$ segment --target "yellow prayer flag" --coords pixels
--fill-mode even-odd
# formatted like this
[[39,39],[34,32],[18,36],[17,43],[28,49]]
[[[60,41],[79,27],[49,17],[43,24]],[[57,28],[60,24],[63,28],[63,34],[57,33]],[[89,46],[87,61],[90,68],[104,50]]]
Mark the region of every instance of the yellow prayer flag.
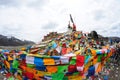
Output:
[[68,80],[82,80],[82,76],[78,75],[74,75],[72,76],[68,76]]
[[48,58],[44,59],[43,58],[44,65],[55,65],[55,63],[54,59]]
[[95,56],[96,55],[96,51],[93,49],[91,49],[92,56]]
[[101,72],[102,68],[102,64],[100,63],[99,62],[98,67],[96,71],[96,73]]
[[9,62],[5,60],[5,63],[8,69],[9,68],[10,70],[10,66]]
[[13,58],[8,55],[8,61],[14,60],[13,59]]

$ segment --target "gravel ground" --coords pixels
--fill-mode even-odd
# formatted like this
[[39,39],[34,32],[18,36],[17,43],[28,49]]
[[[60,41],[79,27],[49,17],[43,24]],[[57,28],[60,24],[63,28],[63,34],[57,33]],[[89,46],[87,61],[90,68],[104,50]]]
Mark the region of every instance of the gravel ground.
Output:
[[116,67],[114,67],[114,69],[110,71],[109,80],[120,80],[120,66]]
[[5,76],[3,76],[0,72],[0,80],[4,80]]

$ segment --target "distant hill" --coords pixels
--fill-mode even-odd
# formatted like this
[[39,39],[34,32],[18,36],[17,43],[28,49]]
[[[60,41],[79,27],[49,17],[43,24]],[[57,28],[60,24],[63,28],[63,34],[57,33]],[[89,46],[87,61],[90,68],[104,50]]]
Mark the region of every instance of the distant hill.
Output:
[[34,44],[34,42],[25,40],[23,41],[14,37],[9,37],[2,35],[0,35],[0,46],[21,46],[25,45]]
[[120,37],[109,37],[107,38],[111,39],[116,42],[120,42]]

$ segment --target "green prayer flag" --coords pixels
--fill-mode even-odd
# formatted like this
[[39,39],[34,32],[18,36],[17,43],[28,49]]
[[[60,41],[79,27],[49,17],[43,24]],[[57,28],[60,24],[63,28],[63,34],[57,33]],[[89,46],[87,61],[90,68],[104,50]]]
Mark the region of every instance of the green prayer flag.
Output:
[[58,66],[58,73],[62,73],[67,71],[68,69],[68,65],[63,65],[65,66]]
[[105,53],[104,56],[105,58],[107,55],[107,53]]
[[68,78],[69,77],[65,76],[64,75],[63,80],[68,80]]
[[77,75],[81,73],[80,72],[77,72],[73,73],[73,75]]
[[108,58],[107,61],[108,62],[112,61],[110,59],[112,58]]
[[44,58],[50,58],[50,56],[46,55],[41,56]]
[[12,67],[16,69],[18,68],[19,64],[20,63],[16,60],[14,60],[12,64]]
[[10,77],[6,80],[14,80],[14,77]]
[[62,73],[53,73],[52,76],[52,80],[63,80],[64,74]]
[[35,66],[34,64],[27,64],[27,67],[32,68],[36,67]]
[[98,62],[101,62],[102,57],[104,56],[100,54],[99,56],[98,54]]
[[17,70],[20,75],[22,75],[22,70],[19,69]]
[[72,57],[71,61],[70,59],[70,64],[75,65],[76,63],[76,57]]

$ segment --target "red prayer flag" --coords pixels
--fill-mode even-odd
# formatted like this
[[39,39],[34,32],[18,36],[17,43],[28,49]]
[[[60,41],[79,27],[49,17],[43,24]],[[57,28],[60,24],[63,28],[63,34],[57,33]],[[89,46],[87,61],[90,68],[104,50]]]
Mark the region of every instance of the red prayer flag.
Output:
[[75,72],[76,70],[76,65],[69,65],[68,68],[68,72]]
[[84,56],[82,56],[78,55],[76,61],[76,66],[83,66],[84,64],[84,60],[85,60]]
[[66,54],[67,52],[67,48],[62,48],[62,55]]
[[34,78],[34,74],[29,72],[26,72],[26,76],[30,79],[33,79]]

